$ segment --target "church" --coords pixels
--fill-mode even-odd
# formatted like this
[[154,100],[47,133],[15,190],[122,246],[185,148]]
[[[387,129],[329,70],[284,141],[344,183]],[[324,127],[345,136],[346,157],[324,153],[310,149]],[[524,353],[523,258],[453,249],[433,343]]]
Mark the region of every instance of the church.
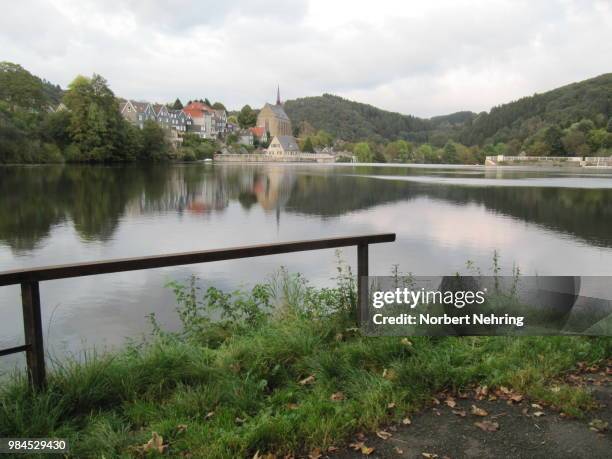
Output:
[[267,102],[258,114],[256,123],[257,127],[263,127],[269,134],[271,138],[277,136],[293,136],[291,122],[284,110],[280,98],[280,91],[277,87],[277,98],[275,106],[268,103]]

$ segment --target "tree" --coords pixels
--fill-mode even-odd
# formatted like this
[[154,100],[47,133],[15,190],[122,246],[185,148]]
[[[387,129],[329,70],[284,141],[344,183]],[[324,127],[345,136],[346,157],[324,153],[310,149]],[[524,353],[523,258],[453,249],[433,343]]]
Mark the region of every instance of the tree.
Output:
[[459,163],[459,155],[457,150],[457,146],[453,141],[448,141],[445,145],[443,149],[442,158],[444,163],[449,164],[455,164]]
[[120,114],[117,102],[105,79],[99,75],[95,74],[90,78],[78,75],[69,86],[64,98],[64,103],[70,111],[70,124],[68,130],[71,142],[75,145],[83,155],[82,160],[87,161],[123,161],[132,159],[135,153],[127,132],[127,124]]
[[18,64],[7,62],[0,62],[0,99],[8,103],[11,110],[15,111],[17,107],[25,109],[33,109],[38,110],[42,109],[47,101],[43,89],[43,84],[40,78],[33,75]]
[[177,110],[182,110],[184,107],[179,98],[178,99],[177,97],[172,106],[172,109]]
[[227,122],[232,124],[237,125],[239,124],[238,121],[237,117],[235,115],[231,115],[227,118]]
[[256,114],[249,105],[245,105],[240,111],[237,117],[237,121],[242,129],[255,126],[257,118]]
[[374,161],[374,156],[368,143],[366,142],[359,142],[354,145],[353,152],[356,155],[358,162],[366,163],[370,163]]
[[302,147],[302,151],[305,152],[313,153],[315,151],[314,150],[311,138],[309,137],[307,137]]
[[211,106],[211,104],[209,100],[210,99],[205,98],[203,102],[204,103],[209,106]]
[[215,102],[212,106],[213,109],[220,110],[226,110],[226,107],[220,102]]
[[550,126],[545,132],[543,141],[548,145],[552,156],[566,156],[567,154],[562,141],[562,133],[558,126]]
[[142,131],[140,129],[141,139],[140,149],[138,159],[143,160],[150,160],[157,161],[167,159],[169,152],[169,146],[166,140],[166,134],[163,128],[153,120],[148,120],[144,123]]

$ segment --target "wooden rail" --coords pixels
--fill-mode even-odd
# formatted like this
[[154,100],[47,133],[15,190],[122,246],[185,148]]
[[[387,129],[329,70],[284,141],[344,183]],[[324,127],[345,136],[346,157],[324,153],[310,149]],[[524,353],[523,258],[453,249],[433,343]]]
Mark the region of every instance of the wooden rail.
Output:
[[0,356],[25,351],[29,380],[36,389],[45,386],[45,367],[39,282],[44,281],[156,268],[262,256],[296,252],[353,246],[357,246],[357,280],[358,298],[357,311],[359,319],[364,316],[367,305],[365,300],[366,286],[362,279],[368,276],[368,244],[391,242],[397,237],[394,233],[332,238],[258,245],[141,257],[41,267],[0,272],[0,286],[20,284],[21,290],[25,344],[20,346],[0,350]]

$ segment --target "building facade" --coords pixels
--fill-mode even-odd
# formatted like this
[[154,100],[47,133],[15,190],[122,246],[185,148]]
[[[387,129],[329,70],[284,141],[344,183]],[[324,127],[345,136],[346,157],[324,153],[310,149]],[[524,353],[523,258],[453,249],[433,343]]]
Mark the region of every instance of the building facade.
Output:
[[292,136],[293,133],[290,119],[285,112],[281,102],[279,89],[277,89],[277,100],[275,105],[273,105],[266,103],[259,113],[257,119],[256,126],[264,129],[271,137],[278,136]]
[[271,141],[269,146],[266,151],[266,155],[279,156],[295,156],[300,154],[300,150],[298,144],[296,140],[293,136],[287,135],[281,135],[277,136],[274,136]]

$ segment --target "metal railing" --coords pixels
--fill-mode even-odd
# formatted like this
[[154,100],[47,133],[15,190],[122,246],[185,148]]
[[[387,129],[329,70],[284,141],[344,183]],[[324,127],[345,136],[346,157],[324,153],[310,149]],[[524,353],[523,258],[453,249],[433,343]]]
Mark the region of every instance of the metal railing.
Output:
[[366,290],[363,278],[368,276],[368,245],[376,243],[393,242],[397,236],[393,233],[378,234],[267,244],[161,255],[99,261],[32,268],[0,272],[0,286],[20,284],[21,290],[25,344],[10,348],[0,350],[0,356],[26,351],[26,359],[29,381],[36,388],[44,387],[46,378],[39,283],[45,281],[139,270],[262,256],[352,246],[357,246],[357,313],[360,318],[366,307],[364,294]]

